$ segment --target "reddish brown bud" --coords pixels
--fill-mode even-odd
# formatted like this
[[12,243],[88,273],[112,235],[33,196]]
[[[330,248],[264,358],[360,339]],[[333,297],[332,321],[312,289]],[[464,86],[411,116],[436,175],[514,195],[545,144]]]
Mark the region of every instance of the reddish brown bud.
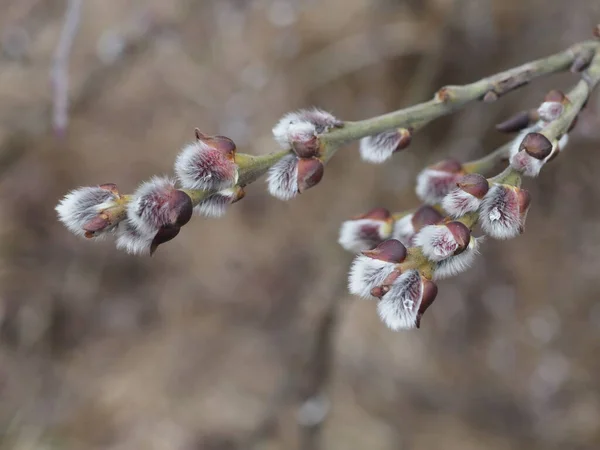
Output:
[[518,189],[517,194],[518,203],[519,209],[519,213],[522,214],[526,213],[529,208],[531,199],[531,197],[528,191],[523,189]]
[[239,201],[245,197],[246,193],[244,189],[245,188],[239,187],[241,186],[237,186],[233,188],[235,190],[235,194],[232,200],[231,199],[231,204],[235,203]]
[[398,131],[400,138],[396,147],[395,151],[399,151],[404,149],[408,147],[410,144],[412,140],[412,134],[411,130],[404,128],[399,128]]
[[313,136],[309,139],[304,141],[293,141],[291,144],[292,149],[295,153],[295,154],[301,158],[309,158],[319,156],[320,152],[320,144],[317,136]]
[[441,213],[431,206],[427,205],[423,205],[414,212],[412,219],[412,225],[415,232],[419,231],[424,227],[428,225],[434,225],[440,223],[444,217]]
[[398,269],[393,271],[383,280],[382,284],[371,289],[371,296],[381,299],[384,295],[388,293],[391,288],[391,286],[400,276],[402,272]]
[[405,260],[407,253],[406,247],[396,239],[389,239],[384,241],[371,250],[362,251],[362,254],[370,258],[393,263],[400,263]]
[[522,111],[510,117],[504,121],[500,123],[495,126],[496,130],[501,132],[508,133],[517,132],[527,127],[538,118],[533,116],[538,114],[536,111],[530,111]]
[[423,294],[421,303],[418,312],[416,320],[416,328],[420,328],[421,319],[425,312],[431,305],[434,301],[436,297],[438,292],[438,288],[436,284],[432,281],[427,279],[423,279]]
[[100,187],[100,188],[108,191],[114,194],[115,196],[120,197],[120,196],[117,185],[113,183],[106,183],[98,186]]
[[167,242],[175,238],[179,234],[180,230],[180,226],[165,226],[160,229],[156,234],[152,241],[150,248],[150,255],[152,256],[157,249],[159,245]]
[[452,234],[458,246],[457,250],[453,254],[457,255],[463,252],[467,247],[470,241],[470,237],[471,233],[469,228],[461,222],[457,221],[447,222],[446,226]]
[[367,219],[386,221],[392,218],[391,212],[385,208],[379,207],[373,209],[366,213],[352,218],[352,220]]
[[574,60],[571,66],[570,71],[573,73],[578,73],[588,68],[595,53],[592,49],[586,49],[579,52],[579,53]]
[[87,238],[93,238],[97,232],[105,230],[111,223],[109,217],[105,214],[100,214],[95,217],[84,224],[83,229],[85,232],[84,236]]
[[540,133],[535,132],[527,134],[523,140],[520,145],[519,150],[524,150],[531,156],[539,160],[543,160],[551,154],[552,150],[552,143],[544,135]]
[[435,95],[435,98],[439,101],[443,103],[446,103],[452,100],[452,96],[451,89],[448,87],[443,87],[437,91]]
[[563,92],[558,90],[550,90],[546,95],[544,99],[545,102],[553,102],[564,103],[568,102],[567,98]]
[[593,36],[597,38],[600,38],[600,24],[598,24],[594,27],[593,32]]
[[449,159],[443,160],[433,165],[429,166],[429,169],[435,170],[452,173],[457,173],[462,171],[462,164],[458,161],[454,159],[450,158]]
[[487,193],[489,189],[489,184],[487,179],[483,176],[474,172],[473,174],[467,174],[461,177],[457,183],[457,186],[462,190],[470,194],[479,199],[482,199]]
[[319,183],[323,176],[324,172],[324,167],[322,162],[316,158],[306,159],[302,158],[298,160],[297,172],[298,174],[297,180],[298,188],[298,192],[301,193]]
[[188,194],[180,190],[174,190],[169,199],[170,209],[170,220],[171,224],[181,227],[188,223],[192,216],[193,212],[193,204],[191,199]]
[[224,136],[210,136],[203,133],[197,128],[195,130],[195,135],[197,140],[221,152],[226,155],[229,159],[233,160],[235,155],[236,149],[236,145],[231,139]]
[[486,93],[483,97],[483,101],[486,103],[492,103],[496,101],[499,97],[497,93],[492,90],[491,90],[487,92]]
[[373,288],[372,288],[370,292],[371,296],[381,299],[390,290],[390,286],[388,285],[385,285],[381,286],[377,286]]
[[495,84],[494,91],[497,97],[505,94],[511,91],[519,88],[529,83],[529,80],[531,76],[531,71],[528,70],[507,78]]

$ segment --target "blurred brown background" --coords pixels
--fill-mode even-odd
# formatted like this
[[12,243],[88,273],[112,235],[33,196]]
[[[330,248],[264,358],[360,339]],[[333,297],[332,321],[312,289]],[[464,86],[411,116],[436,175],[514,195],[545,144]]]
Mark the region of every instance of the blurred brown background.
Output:
[[441,283],[437,302],[425,317],[421,331],[394,333],[378,321],[374,304],[349,297],[344,286],[351,257],[336,245],[338,226],[343,219],[379,205],[396,211],[415,206],[414,179],[420,167],[449,154],[465,160],[481,156],[506,140],[492,125],[516,110],[536,105],[550,87],[568,89],[578,77],[568,73],[539,81],[491,105],[477,104],[455,116],[436,121],[417,135],[412,146],[384,167],[361,163],[355,145],[340,151],[327,168],[322,184],[287,204],[268,196],[263,179],[249,188],[247,197],[220,220],[196,219],[150,260],[119,253],[110,242],[83,242],[58,224],[53,207],[66,191],[80,185],[116,182],[125,193],[153,174],[170,172],[178,149],[193,137],[193,129],[231,136],[242,151],[258,154],[274,150],[269,131],[282,113],[316,104],[347,120],[363,118],[427,99],[442,85],[463,83],[557,51],[588,37],[600,17],[600,3],[594,0],[85,0],[69,66],[71,107],[68,131],[62,139],[51,130],[52,92],[48,76],[65,14],[66,0],[1,0],[0,9],[0,449],[223,450],[274,449],[592,449],[600,447],[600,209],[600,95],[596,93],[581,118],[566,155],[547,167],[539,178],[526,184],[534,198],[525,235],[509,242],[487,241],[476,267],[461,276]]

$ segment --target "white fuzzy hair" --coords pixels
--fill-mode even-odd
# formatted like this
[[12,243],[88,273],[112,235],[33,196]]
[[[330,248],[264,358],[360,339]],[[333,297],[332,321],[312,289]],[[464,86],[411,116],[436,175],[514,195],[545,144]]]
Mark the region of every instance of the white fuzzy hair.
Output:
[[71,232],[78,236],[85,236],[85,231],[83,228],[89,221],[97,217],[100,212],[114,205],[117,198],[115,194],[98,186],[93,186],[89,187],[81,187],[73,190],[63,197],[55,208],[59,219]]
[[422,301],[424,292],[423,281],[420,274],[417,270],[411,270],[402,274],[392,285],[387,293],[382,298],[379,302],[377,308],[379,317],[391,330],[411,329],[416,327],[416,322],[420,305]]

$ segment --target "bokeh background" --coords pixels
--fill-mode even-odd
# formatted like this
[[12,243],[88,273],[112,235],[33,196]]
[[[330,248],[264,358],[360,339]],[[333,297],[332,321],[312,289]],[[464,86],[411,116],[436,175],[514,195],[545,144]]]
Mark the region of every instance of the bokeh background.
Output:
[[70,121],[65,135],[52,130],[50,69],[65,15],[67,0],[2,0],[0,12],[0,449],[91,450],[382,449],[595,449],[600,447],[600,181],[600,95],[596,93],[581,116],[567,152],[526,185],[534,197],[525,235],[508,242],[487,241],[473,270],[440,284],[440,293],[418,332],[392,332],[378,321],[374,304],[348,296],[345,285],[350,258],[336,243],[340,221],[379,205],[398,211],[415,206],[414,179],[420,167],[448,155],[464,160],[480,157],[508,139],[492,127],[514,111],[535,106],[550,88],[568,89],[578,78],[568,73],[538,81],[492,104],[475,104],[461,113],[434,122],[416,136],[410,148],[382,167],[361,163],[355,144],[343,149],[332,160],[320,185],[287,204],[268,196],[262,179],[221,219],[196,219],[152,258],[133,257],[117,251],[111,242],[85,242],[71,235],[56,220],[54,206],[66,191],[80,185],[114,182],[126,193],[153,174],[170,173],[179,148],[192,139],[194,127],[233,138],[242,151],[259,155],[274,150],[269,129],[285,111],[316,104],[347,120],[364,118],[428,99],[443,84],[461,84],[557,51],[588,37],[600,17],[600,3],[594,0],[85,0],[69,64]]

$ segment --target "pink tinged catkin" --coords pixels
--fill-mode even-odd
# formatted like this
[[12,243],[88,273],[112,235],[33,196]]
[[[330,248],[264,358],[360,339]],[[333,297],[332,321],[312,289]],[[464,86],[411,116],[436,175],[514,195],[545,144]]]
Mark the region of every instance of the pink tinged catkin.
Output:
[[476,258],[479,253],[479,248],[485,237],[474,238],[476,237],[471,236],[468,247],[461,253],[445,259],[436,263],[434,271],[434,279],[438,280],[455,276],[465,271],[471,267]]
[[269,169],[267,179],[268,189],[271,195],[281,200],[289,200],[295,197],[298,193],[298,158],[295,154],[290,154],[285,156],[276,163]]
[[301,157],[307,157],[316,156],[319,150],[317,136],[327,132],[332,129],[343,126],[343,123],[328,112],[316,108],[287,113],[282,117],[272,130],[274,138],[283,149],[292,149]]
[[391,329],[396,331],[406,329],[419,328],[422,316],[427,308],[431,305],[437,294],[437,286],[431,281],[426,279],[416,270],[409,270],[394,280],[392,284],[387,287],[385,294],[381,297],[377,308],[380,319]]
[[379,134],[361,139],[359,147],[360,154],[363,160],[370,163],[377,164],[385,162],[395,153],[403,149],[407,148],[411,140],[411,132],[406,129],[397,129],[393,130],[389,130]]
[[461,253],[467,248],[470,238],[470,229],[460,222],[456,221],[440,225],[430,225],[425,227],[419,232],[415,238],[415,245],[421,248],[424,255],[431,261],[437,262]]
[[178,156],[175,163],[175,173],[182,187],[188,189],[211,190],[222,190],[234,186],[238,179],[238,168],[235,162],[235,156],[236,148],[234,143],[228,138],[221,136],[207,136],[196,130],[196,141],[185,146]]
[[414,242],[414,238],[418,232],[425,226],[440,223],[444,217],[435,209],[428,205],[423,205],[413,213],[406,215],[395,221],[392,234],[392,238],[399,240],[404,245],[408,247],[413,246]]
[[526,218],[530,203],[530,196],[527,191],[513,186],[499,184],[492,187],[484,199],[480,208],[480,221],[483,231],[490,236],[496,239],[508,239],[516,237],[523,232]]
[[116,201],[120,198],[115,184],[105,184],[101,185],[88,187],[83,187],[70,191],[58,204],[55,208],[59,219],[68,229],[76,235],[89,238],[102,236],[108,232],[113,231],[116,225],[109,222],[107,218],[101,213],[110,208],[116,206]]
[[175,181],[165,177],[154,177],[149,181],[143,183],[132,196],[127,208],[127,218],[118,230],[117,247],[135,254],[153,254],[159,245],[169,241],[178,235],[180,228],[189,222],[193,211],[193,205],[189,196],[184,192],[175,188]]
[[456,217],[460,217],[468,213],[477,211],[480,205],[482,200],[489,190],[489,184],[486,178],[478,174],[467,174],[458,179],[456,189],[452,190],[449,194],[445,196],[442,202],[442,208],[451,216]]
[[338,243],[346,250],[356,253],[373,248],[383,241],[391,236],[393,225],[393,219],[389,211],[384,208],[375,208],[367,213],[346,221],[342,223],[339,234]]
[[543,134],[535,132],[530,132],[524,136],[520,142],[516,141],[513,148],[518,144],[518,149],[511,151],[510,164],[512,168],[526,176],[533,177],[537,176],[545,163],[551,155],[554,149],[552,144]]
[[381,243],[372,250],[366,251],[356,257],[353,262],[349,274],[349,278],[348,282],[349,292],[363,298],[370,299],[374,297],[372,291],[381,286],[389,279],[399,275],[399,271],[397,265],[406,259],[406,248],[397,240],[390,239]]
[[438,163],[423,170],[417,177],[416,192],[417,196],[426,204],[433,204],[440,203],[449,192],[456,187],[456,182],[464,173],[462,166],[457,160],[449,159]]
[[118,225],[116,244],[117,249],[123,250],[130,254],[137,255],[150,255],[154,236],[143,233],[133,225],[131,221],[125,220]]

